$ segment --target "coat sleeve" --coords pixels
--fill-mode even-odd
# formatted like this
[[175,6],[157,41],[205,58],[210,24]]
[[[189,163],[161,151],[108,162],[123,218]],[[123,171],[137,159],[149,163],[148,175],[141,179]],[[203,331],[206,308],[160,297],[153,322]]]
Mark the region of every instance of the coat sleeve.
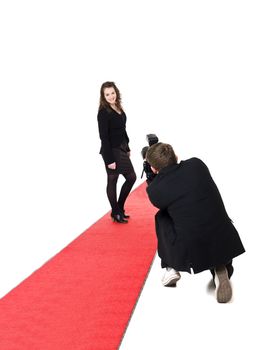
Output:
[[165,209],[162,205],[160,199],[160,193],[157,189],[156,182],[158,182],[158,178],[157,180],[158,174],[157,176],[149,185],[146,189],[149,199],[153,205],[159,209]]
[[[156,213],[155,218],[155,226],[157,235],[159,239],[159,249],[161,244],[162,245],[167,246],[167,244],[174,244],[175,241],[177,237],[176,231],[171,218],[167,212],[166,210],[160,210]],[[165,242],[166,240],[166,244],[162,244]]]
[[130,152],[129,143],[129,138],[126,131],[125,132],[125,140],[127,144],[127,152]]
[[126,124],[127,118],[125,113],[124,112],[125,118],[125,141],[127,145],[127,150],[125,151],[130,152],[129,143],[129,139],[126,129]]
[[98,122],[99,134],[101,141],[101,152],[104,160],[107,165],[115,162],[114,156],[112,150],[109,133],[109,116],[107,112],[103,110],[100,110],[98,114]]

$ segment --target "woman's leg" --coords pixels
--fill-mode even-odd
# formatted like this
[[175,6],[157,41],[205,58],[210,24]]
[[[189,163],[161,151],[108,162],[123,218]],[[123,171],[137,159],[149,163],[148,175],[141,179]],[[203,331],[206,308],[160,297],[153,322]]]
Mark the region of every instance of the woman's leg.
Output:
[[136,175],[134,171],[133,172],[124,174],[122,175],[124,176],[126,180],[122,186],[119,197],[118,201],[118,205],[121,211],[124,212],[124,205],[127,198],[136,180]]
[[112,215],[120,214],[120,211],[117,200],[117,182],[119,175],[120,174],[108,174],[107,177],[107,186],[106,190],[107,194],[112,210]]

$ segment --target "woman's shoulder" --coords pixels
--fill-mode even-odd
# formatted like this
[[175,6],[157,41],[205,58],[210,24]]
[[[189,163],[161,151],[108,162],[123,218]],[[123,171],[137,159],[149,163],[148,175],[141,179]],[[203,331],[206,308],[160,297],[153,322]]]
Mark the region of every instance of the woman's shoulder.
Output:
[[108,118],[110,115],[110,111],[104,107],[100,109],[99,108],[98,115],[98,119],[103,117],[104,118]]

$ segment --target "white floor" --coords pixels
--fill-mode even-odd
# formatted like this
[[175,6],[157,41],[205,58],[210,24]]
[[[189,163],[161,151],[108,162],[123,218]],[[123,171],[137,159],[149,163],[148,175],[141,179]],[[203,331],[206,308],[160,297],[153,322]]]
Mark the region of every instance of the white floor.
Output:
[[252,342],[257,349],[261,349],[263,344],[261,333],[262,288],[255,273],[253,274],[248,266],[248,254],[236,260],[236,272],[232,280],[234,296],[230,304],[219,304],[215,301],[214,289],[209,289],[210,273],[204,272],[198,275],[190,275],[184,272],[176,288],[163,288],[160,282],[161,276],[159,258],[156,257],[150,273],[120,348],[122,350],[145,349],[174,349],[187,350],[192,348],[209,350],[213,349],[218,350],[223,348],[228,349],[249,348]]

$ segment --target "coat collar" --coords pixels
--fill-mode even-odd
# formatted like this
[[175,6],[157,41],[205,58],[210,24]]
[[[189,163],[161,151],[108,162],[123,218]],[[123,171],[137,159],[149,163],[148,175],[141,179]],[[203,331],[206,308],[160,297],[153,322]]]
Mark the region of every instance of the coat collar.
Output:
[[158,174],[163,175],[169,173],[170,171],[174,171],[178,169],[180,166],[181,168],[182,161],[179,163],[170,165],[160,170],[161,171],[157,174],[160,175]]

